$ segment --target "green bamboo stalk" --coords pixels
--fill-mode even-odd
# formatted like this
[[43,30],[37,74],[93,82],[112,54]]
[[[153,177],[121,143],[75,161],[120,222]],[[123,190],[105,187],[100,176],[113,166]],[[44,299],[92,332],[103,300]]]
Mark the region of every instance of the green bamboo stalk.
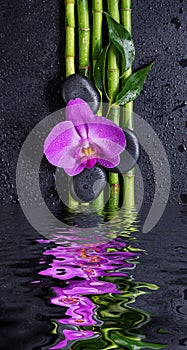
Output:
[[93,18],[92,33],[92,53],[93,69],[94,71],[95,63],[96,61],[102,48],[102,30],[103,10],[103,5],[102,0],[93,0],[92,3],[92,14]]
[[[103,1],[101,0],[93,0],[92,3],[93,25],[92,23],[92,60],[93,64],[92,69],[92,74],[94,71],[94,69],[96,61],[97,60],[99,55],[102,48],[102,35],[103,15]],[[102,94],[100,91],[100,96],[101,100],[100,107],[97,113],[97,115],[102,115]],[[93,79],[93,74],[92,77]]]
[[77,0],[78,20],[79,41],[79,73],[83,75],[89,77],[90,71],[90,62],[89,58],[90,48],[90,34],[89,19],[89,15],[88,0]]
[[[92,60],[93,64],[92,69],[92,74],[94,71],[95,63],[99,55],[102,48],[102,36],[103,6],[103,1],[101,0],[93,0],[92,3],[92,16],[93,20],[92,25]],[[104,191],[102,191],[102,192],[98,197],[93,203],[93,205],[97,210],[97,211],[103,208],[104,206]],[[100,93],[101,97],[101,101],[99,111],[98,109],[97,115],[102,115],[102,93]]]
[[66,75],[67,78],[70,75],[75,73],[75,24],[75,16],[74,12],[75,0],[66,0],[65,5],[65,28],[66,34],[65,53]]
[[[120,120],[120,108],[117,106],[111,106],[112,102],[114,101],[115,97],[119,91],[119,78],[120,74],[119,69],[119,54],[117,50],[113,44],[109,47],[108,56],[108,67],[107,71],[108,89],[108,95],[110,99],[109,113],[108,117],[114,122],[118,125]],[[119,185],[119,178],[118,174],[110,173],[109,175],[110,193],[109,208],[112,209],[116,208],[119,204],[119,194],[120,190]],[[120,21],[119,10],[119,0],[108,0],[108,11],[113,18],[118,22]]]
[[[66,74],[66,78],[70,75],[75,73],[75,0],[66,0],[65,3],[65,27],[66,35],[65,52],[65,56]],[[74,209],[78,206],[78,202],[73,199],[71,195],[69,189],[69,208]],[[70,190],[70,181],[68,181],[68,186]]]
[[[134,169],[133,169],[124,175],[124,202],[126,207],[128,208],[132,208],[135,206],[134,193]],[[131,0],[121,0],[121,22],[125,29],[127,29],[132,36],[132,27],[131,6]],[[131,129],[133,131],[134,127],[133,104],[133,102],[128,102],[123,109],[123,120],[122,127]],[[131,67],[126,71],[122,82],[124,86],[126,80],[132,73],[132,67]]]

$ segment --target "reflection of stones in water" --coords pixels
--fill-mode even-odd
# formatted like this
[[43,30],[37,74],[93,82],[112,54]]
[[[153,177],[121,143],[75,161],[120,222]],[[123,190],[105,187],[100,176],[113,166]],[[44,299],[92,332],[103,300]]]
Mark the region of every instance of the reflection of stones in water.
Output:
[[109,230],[113,229],[113,230],[117,229],[122,230],[128,229],[129,226],[132,225],[131,230],[136,226],[137,222],[137,213],[135,208],[126,209],[124,208],[110,209],[106,206],[102,211],[100,210],[97,212],[93,206],[88,205],[81,205],[75,210],[67,209],[66,213],[59,211],[55,213],[56,217],[68,225],[81,228],[93,228],[102,227],[105,232],[107,230],[106,223],[107,223]]
[[55,215],[59,220],[64,222],[67,227],[63,229],[61,228],[55,227],[48,236],[49,239],[53,241],[57,244],[63,244],[63,242],[67,242],[77,244],[83,244],[86,246],[90,244],[100,244],[108,242],[113,239],[120,235],[128,237],[130,233],[137,231],[137,214],[135,210],[124,210],[124,208],[120,211],[119,209],[115,210],[108,210],[107,208],[101,212],[97,213],[93,207],[89,205],[80,205],[77,210],[67,210],[66,214],[62,211],[55,212]]
[[67,222],[71,227],[71,225],[83,228],[95,227],[102,223],[103,223],[103,218],[96,213],[85,213],[79,212],[81,213],[75,213],[71,215],[70,214],[68,218],[67,216]]

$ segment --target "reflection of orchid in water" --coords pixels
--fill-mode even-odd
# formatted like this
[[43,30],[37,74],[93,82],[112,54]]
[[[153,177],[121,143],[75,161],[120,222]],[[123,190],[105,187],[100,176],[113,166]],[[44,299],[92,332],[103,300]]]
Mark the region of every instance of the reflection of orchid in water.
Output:
[[94,332],[92,331],[84,331],[76,330],[64,329],[64,331],[63,331],[65,339],[57,344],[51,347],[50,350],[57,349],[63,349],[66,345],[67,347],[68,341],[70,341],[82,339],[87,339],[93,336],[94,334]]
[[[75,326],[90,326],[99,324],[95,314],[96,306],[86,295],[100,295],[112,293],[119,294],[120,292],[115,284],[106,281],[98,280],[98,277],[105,276],[125,276],[124,272],[118,271],[118,268],[125,267],[130,269],[133,265],[129,262],[124,262],[124,260],[135,256],[138,254],[128,251],[124,251],[126,244],[120,240],[112,241],[109,244],[103,244],[99,246],[66,248],[68,247],[58,246],[45,251],[44,255],[53,255],[53,261],[48,269],[40,272],[41,275],[52,276],[59,279],[68,281],[68,286],[64,288],[52,287],[55,296],[51,299],[51,303],[60,306],[67,307],[66,318],[59,319],[58,322]],[[68,340],[79,339],[75,337],[76,331],[68,332],[65,329],[63,332],[66,339],[57,346],[66,345]],[[87,337],[96,334],[93,332],[88,332]],[[82,280],[73,280],[74,277],[78,277]],[[86,335],[86,330],[83,334],[79,329],[79,334]],[[55,349],[60,348],[55,346],[50,349]]]
[[[45,270],[40,272],[40,275],[51,276],[57,279],[66,281],[67,285],[64,288],[52,286],[53,295],[51,299],[51,303],[66,308],[65,316],[57,320],[58,326],[63,325],[63,332],[64,340],[57,341],[50,349],[69,349],[69,345],[73,349],[82,349],[81,344],[81,340],[85,342],[83,348],[92,349],[119,349],[124,345],[128,349],[139,349],[145,347],[152,349],[161,349],[161,345],[143,342],[139,331],[134,334],[131,332],[149,319],[149,315],[147,313],[125,306],[139,295],[145,292],[137,290],[142,286],[149,288],[157,288],[154,286],[130,282],[127,274],[122,269],[134,268],[135,263],[128,259],[137,258],[138,253],[126,245],[121,239],[117,239],[101,245],[84,247],[78,246],[70,247],[66,247],[59,245],[45,251],[43,255],[53,255],[53,260],[50,267]],[[133,342],[135,347],[132,346]]]
[[[55,278],[63,280],[67,280],[76,277],[85,278],[87,279],[93,277],[105,276],[106,275],[124,276],[124,273],[116,270],[117,268],[121,268],[121,266],[129,268],[133,266],[131,263],[123,261],[137,255],[138,254],[126,251],[119,251],[120,248],[125,248],[125,243],[118,241],[110,242],[110,246],[107,244],[103,244],[99,246],[88,248],[76,248],[65,248],[62,246],[58,246],[50,250],[45,252],[45,255],[52,255],[56,257],[50,267],[46,271],[42,271],[41,274],[45,275],[49,275]],[[112,245],[116,246],[117,244],[118,248],[113,251],[107,251],[108,248],[112,249]],[[115,267],[115,272],[112,271]]]

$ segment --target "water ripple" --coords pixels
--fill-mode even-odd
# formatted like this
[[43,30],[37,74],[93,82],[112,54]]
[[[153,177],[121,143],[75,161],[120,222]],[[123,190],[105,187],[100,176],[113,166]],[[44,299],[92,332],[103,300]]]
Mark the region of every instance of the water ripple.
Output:
[[[56,335],[56,338],[52,345],[44,349],[70,349],[74,350],[81,349],[140,349],[144,348],[151,349],[161,349],[165,347],[164,345],[147,342],[140,328],[152,318],[148,312],[134,308],[130,304],[135,302],[137,297],[148,293],[148,290],[158,290],[157,286],[153,284],[141,282],[135,282],[129,272],[136,267],[141,249],[131,246],[131,235],[133,231],[132,224],[130,231],[124,226],[120,236],[100,244],[87,244],[81,245],[79,239],[71,241],[72,236],[77,235],[77,230],[71,229],[71,235],[70,240],[73,244],[67,244],[68,238],[66,233],[55,234],[52,241],[56,243],[53,247],[46,248],[43,254],[43,258],[51,256],[52,260],[48,267],[39,271],[39,276],[53,277],[54,282],[58,280],[66,282],[62,287],[53,284],[50,288],[52,294],[50,298],[50,304],[61,307],[63,311],[63,317],[52,320],[54,328],[52,333]],[[40,240],[39,242],[46,245],[50,241]],[[136,225],[134,225],[134,232],[137,231]],[[118,231],[117,226],[114,231]]]

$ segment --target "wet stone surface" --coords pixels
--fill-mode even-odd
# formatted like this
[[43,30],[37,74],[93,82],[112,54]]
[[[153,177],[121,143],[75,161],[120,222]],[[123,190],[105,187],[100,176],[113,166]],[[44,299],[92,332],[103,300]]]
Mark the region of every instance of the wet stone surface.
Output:
[[89,169],[85,169],[79,174],[73,177],[71,184],[71,193],[74,199],[75,199],[81,202],[90,202],[97,198],[102,191],[106,185],[106,175],[105,170],[98,166],[94,166],[93,168]]
[[140,151],[139,144],[138,140],[134,132],[128,129],[124,129],[124,131],[126,139],[126,147],[124,151],[120,154],[120,163],[117,167],[109,169],[111,170],[109,171],[116,173],[120,173],[124,174],[130,170],[135,166],[138,161],[140,155]]
[[90,106],[94,114],[98,111],[100,104],[100,96],[98,91],[92,82],[87,78],[79,74],[73,74],[66,79],[64,80],[62,88],[62,96],[65,103],[67,104],[69,100],[77,98],[80,98],[87,102]]

